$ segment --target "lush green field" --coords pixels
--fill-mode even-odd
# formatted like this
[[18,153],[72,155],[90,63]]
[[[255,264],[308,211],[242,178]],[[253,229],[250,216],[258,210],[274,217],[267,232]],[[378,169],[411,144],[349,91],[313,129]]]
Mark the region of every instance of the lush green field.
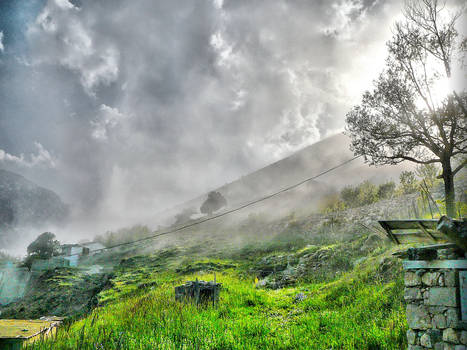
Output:
[[[256,288],[255,276],[232,268],[217,272],[217,281],[223,284],[219,306],[198,306],[174,301],[174,286],[185,280],[201,279],[212,280],[214,275],[201,272],[193,274],[170,272],[161,272],[141,264],[131,265],[118,272],[111,289],[101,292],[101,299],[105,306],[96,309],[84,318],[66,323],[59,331],[56,339],[37,344],[27,349],[401,349],[405,347],[405,311],[402,301],[403,283],[398,273],[395,278],[381,279],[379,263],[382,257],[374,257],[331,282],[318,284],[300,283],[294,286],[275,290]],[[305,299],[300,301],[297,297],[301,292]],[[217,259],[213,264],[222,265]]]

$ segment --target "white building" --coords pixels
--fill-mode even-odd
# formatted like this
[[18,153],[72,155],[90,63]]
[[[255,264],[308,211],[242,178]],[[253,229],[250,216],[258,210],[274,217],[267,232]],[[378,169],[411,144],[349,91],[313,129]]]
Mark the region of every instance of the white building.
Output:
[[86,255],[92,255],[100,252],[101,249],[105,248],[105,246],[98,242],[84,242],[86,243],[72,244],[65,244],[61,246],[62,250],[62,255],[63,253],[65,259],[70,261],[70,266],[74,267],[78,266],[80,257]]

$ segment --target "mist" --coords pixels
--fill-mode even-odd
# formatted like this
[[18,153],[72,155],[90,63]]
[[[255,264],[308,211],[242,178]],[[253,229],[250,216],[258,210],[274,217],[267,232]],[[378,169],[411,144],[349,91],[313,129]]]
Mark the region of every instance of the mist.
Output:
[[[231,182],[329,136],[343,132],[345,114],[380,71],[386,54],[385,42],[391,36],[390,25],[400,13],[402,1],[201,1],[101,1],[36,0],[28,2],[2,1],[0,7],[0,167],[20,174],[40,185],[55,191],[71,209],[68,225],[24,229],[22,235],[26,241],[38,230],[53,230],[61,241],[73,241],[138,223],[157,228],[159,213]],[[249,191],[250,199],[263,194]],[[26,245],[18,241],[15,247]]]

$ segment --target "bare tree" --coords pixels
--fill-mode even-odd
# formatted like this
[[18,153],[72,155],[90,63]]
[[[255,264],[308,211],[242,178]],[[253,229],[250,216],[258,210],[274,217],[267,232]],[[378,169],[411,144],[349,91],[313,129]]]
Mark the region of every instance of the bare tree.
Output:
[[[456,23],[463,14],[462,10],[453,14],[449,13],[445,3],[439,4],[437,0],[406,1],[403,21],[396,23],[392,38],[387,44],[389,52],[385,68],[376,81],[373,91],[365,91],[361,104],[353,108],[346,116],[347,130],[352,140],[351,147],[356,155],[363,155],[366,162],[372,165],[389,164],[396,164],[406,160],[421,164],[440,163],[442,168],[441,176],[444,182],[447,215],[455,216],[454,176],[466,165],[465,156],[467,152],[467,94],[464,87],[459,91],[445,91],[445,96],[439,96],[439,83],[450,80],[453,69],[453,62],[463,64],[466,50],[466,38],[460,38],[456,28]],[[460,163],[454,167],[452,158],[461,158]]]

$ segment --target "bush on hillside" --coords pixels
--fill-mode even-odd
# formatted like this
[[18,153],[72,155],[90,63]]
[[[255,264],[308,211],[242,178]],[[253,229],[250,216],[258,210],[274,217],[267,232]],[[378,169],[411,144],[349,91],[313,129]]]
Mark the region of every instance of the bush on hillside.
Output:
[[388,181],[388,182],[381,184],[378,188],[378,197],[381,199],[385,199],[390,198],[394,195],[396,187],[396,184],[392,181]]
[[369,181],[365,181],[358,186],[358,191],[357,202],[359,206],[372,204],[373,203],[377,202],[379,200],[378,195],[378,186],[375,185]]
[[356,186],[348,186],[343,188],[340,193],[340,200],[343,204],[334,205],[337,207],[341,207],[348,208],[357,207],[374,203],[380,200],[390,198],[393,194],[396,186],[394,182],[392,181],[387,182],[380,185],[376,185],[367,180]]

